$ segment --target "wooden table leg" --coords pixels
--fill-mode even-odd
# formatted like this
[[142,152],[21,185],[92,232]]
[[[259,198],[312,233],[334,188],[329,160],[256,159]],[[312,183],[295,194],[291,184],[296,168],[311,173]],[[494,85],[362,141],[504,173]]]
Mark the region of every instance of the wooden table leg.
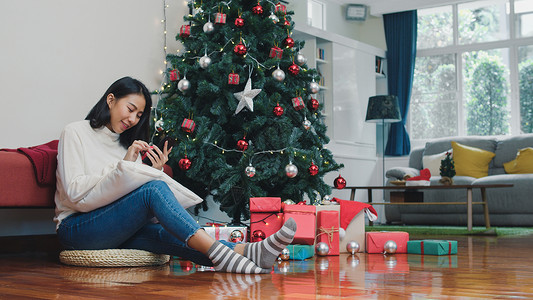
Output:
[[467,230],[470,231],[472,230],[473,221],[472,204],[472,188],[467,188]]
[[[368,203],[371,204],[372,204],[372,189],[368,189]],[[369,226],[373,226],[373,221],[370,221],[369,219]]]
[[491,227],[490,222],[489,212],[487,199],[486,198],[486,189],[484,188],[480,188],[481,192],[481,195],[484,208],[484,215],[486,228],[488,229]]
[[357,189],[353,188],[352,187],[351,192],[350,200],[353,201],[355,200],[355,194],[356,190]]

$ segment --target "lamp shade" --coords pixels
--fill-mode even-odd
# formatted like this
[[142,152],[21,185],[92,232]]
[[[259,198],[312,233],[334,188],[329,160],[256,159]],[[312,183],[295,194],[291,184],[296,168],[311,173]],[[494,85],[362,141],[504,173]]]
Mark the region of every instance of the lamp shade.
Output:
[[368,106],[367,110],[366,119],[367,122],[382,123],[380,122],[388,123],[392,123],[401,121],[401,117],[399,103],[397,96],[391,95],[377,95],[369,98]]

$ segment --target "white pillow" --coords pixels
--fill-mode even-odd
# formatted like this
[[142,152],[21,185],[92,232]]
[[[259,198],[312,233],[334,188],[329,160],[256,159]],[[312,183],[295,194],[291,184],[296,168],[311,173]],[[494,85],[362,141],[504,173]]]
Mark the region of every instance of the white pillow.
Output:
[[426,168],[430,170],[431,176],[440,176],[440,171],[441,161],[446,158],[446,153],[448,152],[452,152],[452,149],[449,150],[441,153],[430,155],[423,156],[422,161],[423,168]]

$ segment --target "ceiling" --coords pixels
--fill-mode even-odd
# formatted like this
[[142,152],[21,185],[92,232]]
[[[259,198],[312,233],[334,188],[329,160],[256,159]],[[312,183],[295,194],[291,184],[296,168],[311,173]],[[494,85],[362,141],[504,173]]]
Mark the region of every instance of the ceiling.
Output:
[[443,5],[464,2],[468,2],[468,0],[334,0],[337,2],[344,4],[363,4],[367,5],[370,9],[370,14],[372,15],[379,16],[383,14],[391,13],[422,8],[434,7]]

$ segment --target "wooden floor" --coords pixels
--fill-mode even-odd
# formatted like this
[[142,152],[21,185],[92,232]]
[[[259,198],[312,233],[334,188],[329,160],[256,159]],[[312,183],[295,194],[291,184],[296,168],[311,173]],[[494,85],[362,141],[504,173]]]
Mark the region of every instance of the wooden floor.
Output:
[[189,262],[176,260],[162,267],[122,268],[90,268],[65,266],[58,263],[55,257],[44,255],[0,255],[0,299],[341,299],[440,299],[533,298],[533,235],[516,237],[453,237],[459,244],[458,255],[448,256],[428,256],[400,254],[386,256],[379,254],[359,254],[353,257],[345,254],[339,256],[321,257],[305,261],[285,261],[276,266],[272,274],[258,275],[245,275],[221,273],[200,270]]

